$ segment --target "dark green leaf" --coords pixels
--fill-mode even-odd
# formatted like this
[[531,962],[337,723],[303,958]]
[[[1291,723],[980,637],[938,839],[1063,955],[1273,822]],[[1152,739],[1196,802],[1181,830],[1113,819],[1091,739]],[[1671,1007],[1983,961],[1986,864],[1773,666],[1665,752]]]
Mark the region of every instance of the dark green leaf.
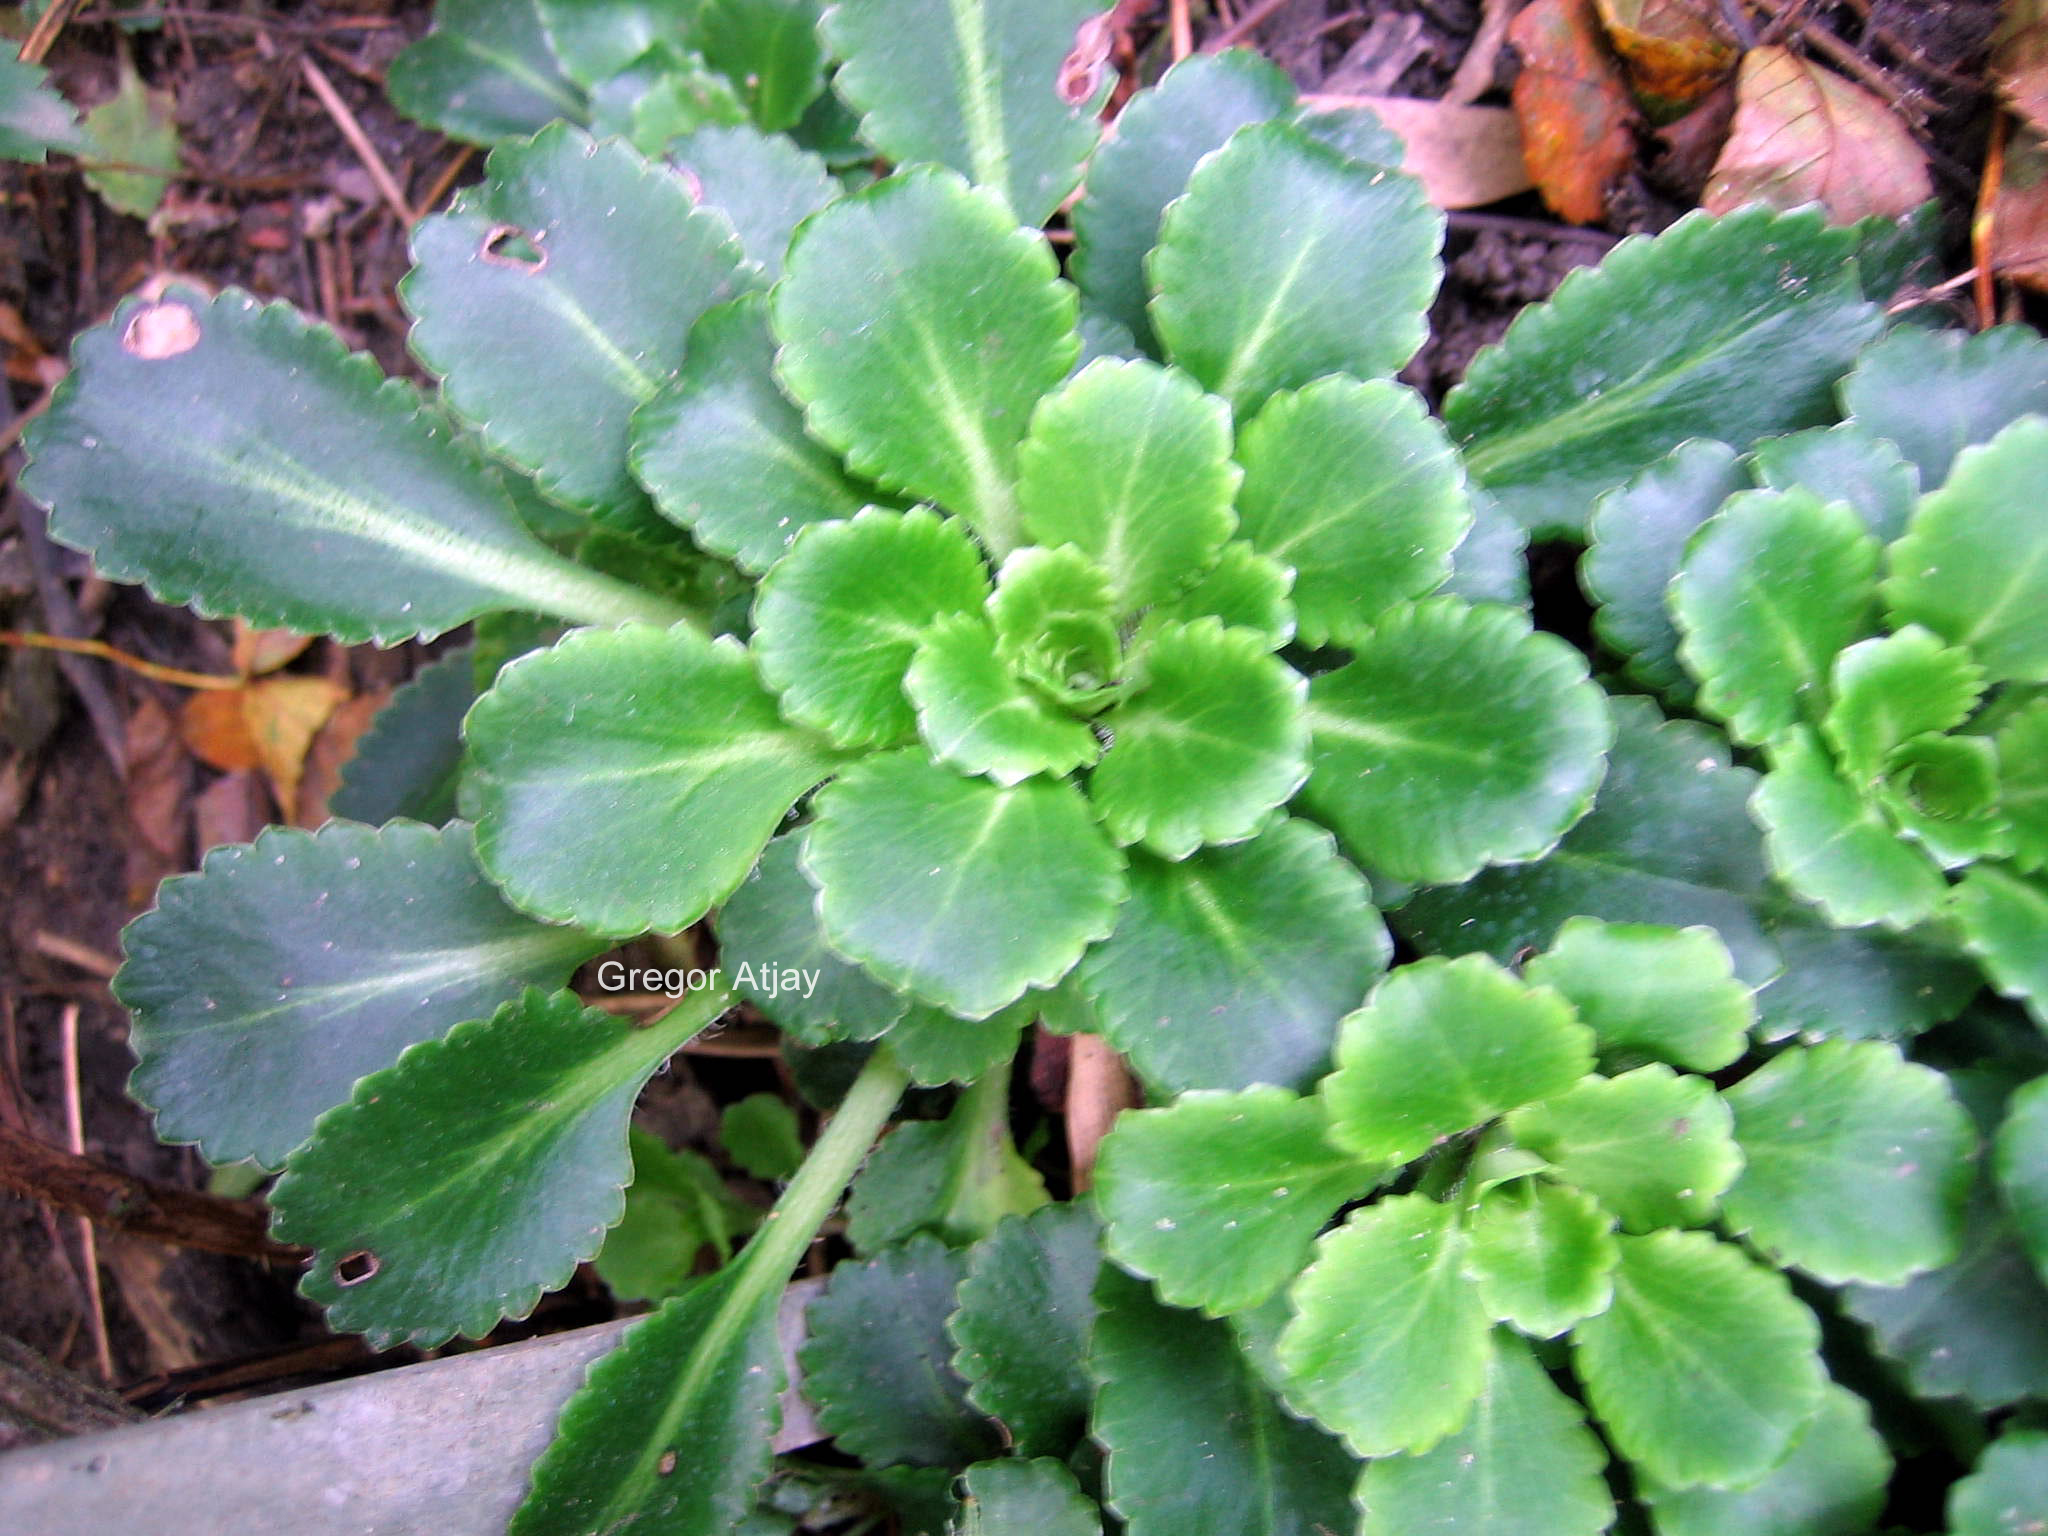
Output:
[[1493,603],[1527,609],[1531,601],[1527,557],[1527,531],[1507,516],[1490,496],[1466,487],[1473,516],[1472,525],[1453,553],[1451,574],[1438,590],[1441,595],[1458,597],[1470,603]]
[[797,146],[783,134],[766,134],[748,125],[708,125],[671,144],[668,159],[694,180],[700,202],[723,211],[734,225],[747,257],[771,281],[780,276],[785,254],[797,225],[837,196],[840,190],[821,159]]
[[1083,1493],[1071,1473],[1056,1460],[992,1460],[969,1468],[963,1478],[962,1515],[957,1531],[962,1536],[1101,1536],[1100,1514],[1096,1504]]
[[1005,1062],[964,1090],[944,1122],[908,1122],[893,1128],[861,1170],[847,1202],[847,1235],[857,1250],[867,1255],[926,1231],[953,1245],[975,1242],[990,1236],[1005,1217],[1028,1214],[1047,1203],[1043,1180],[1018,1154],[1008,1131],[1009,1066]]
[[628,1136],[632,1157],[632,1181],[625,1191],[624,1216],[606,1235],[593,1264],[609,1290],[620,1300],[660,1300],[684,1290],[704,1249],[710,1248],[720,1264],[730,1259],[733,1240],[751,1230],[762,1213],[734,1198],[711,1163],[695,1152],[673,1150],[649,1134],[634,1127]]
[[51,149],[76,155],[90,153],[93,147],[91,137],[81,128],[75,111],[64,97],[49,84],[41,65],[20,60],[10,51],[0,58],[0,158],[42,164]]
[[1872,1427],[1869,1407],[1856,1395],[1830,1383],[1818,1414],[1800,1435],[1790,1454],[1756,1483],[1737,1489],[1705,1487],[1666,1491],[1653,1484],[1643,1490],[1656,1536],[1864,1536],[1875,1528],[1894,1466],[1883,1439]]
[[1625,1067],[1648,1058],[1707,1073],[1728,1066],[1742,1054],[1757,1013],[1750,988],[1734,976],[1732,956],[1716,932],[1701,926],[1678,929],[1574,917],[1561,926],[1549,951],[1530,960],[1524,972],[1529,981],[1560,991],[1595,1033],[1602,1056]]
[[2004,426],[2026,414],[2048,412],[2048,346],[2031,329],[2006,325],[1979,333],[1901,326],[1863,353],[1841,387],[1842,402],[1857,425],[1896,444],[1919,471],[1921,489],[1933,491],[1946,481],[1957,453],[1965,447],[1990,441]]
[[919,1086],[934,1087],[953,1082],[975,1082],[997,1067],[1006,1065],[1017,1053],[1020,1034],[1030,1022],[1038,1005],[1030,994],[980,1020],[957,1017],[940,1008],[915,1003],[888,1031],[889,1047]]
[[746,1173],[764,1180],[787,1179],[803,1162],[804,1150],[795,1113],[786,1100],[773,1093],[755,1093],[726,1106],[721,1116],[719,1139],[732,1159]]
[[826,56],[819,32],[820,0],[702,0],[692,35],[707,61],[734,82],[759,127],[772,131],[792,129],[824,88]]
[[1899,936],[1880,929],[1846,930],[1833,927],[1808,909],[1786,905],[1764,925],[1783,960],[1784,969],[1758,993],[1760,1038],[1775,1040],[1797,1033],[1807,1038],[1906,1039],[1950,1018],[1982,987],[1981,971],[1934,930]]
[[2048,1077],[2040,1078],[2017,1091],[2008,1104],[2006,1117],[1997,1134],[1994,1165],[1999,1187],[2017,1237],[2045,1279],[2048,1279]]
[[1612,1273],[1618,1258],[1614,1216],[1581,1191],[1538,1177],[1511,1180],[1485,1194],[1468,1214],[1465,1267],[1488,1315],[1541,1339],[1558,1336],[1578,1320],[1605,1310],[1612,1296]]
[[375,825],[403,817],[439,826],[456,814],[456,789],[462,762],[461,721],[477,695],[473,648],[465,646],[435,659],[397,690],[356,743],[352,755],[342,766],[340,784],[329,798],[329,810],[336,816]]
[[2001,811],[2009,823],[2013,838],[2013,863],[2031,874],[2048,865],[2048,700],[2036,700],[2004,722],[1995,736],[2001,772]]
[[1901,534],[1920,491],[1919,472],[1888,439],[1876,436],[1860,422],[1853,421],[1764,440],[1751,453],[1750,467],[1760,483],[1771,490],[1804,489],[1825,500],[1849,502],[1879,542],[1889,543]]
[[563,73],[543,29],[536,0],[438,0],[434,28],[391,61],[386,82],[394,106],[405,115],[453,137],[484,145],[532,132],[561,117],[580,122],[588,111],[585,96]]
[[2048,1432],[2017,1426],[2006,1429],[1986,1452],[1975,1471],[1952,1487],[1948,1502],[1949,1530],[1953,1536],[2028,1536],[2048,1522]]

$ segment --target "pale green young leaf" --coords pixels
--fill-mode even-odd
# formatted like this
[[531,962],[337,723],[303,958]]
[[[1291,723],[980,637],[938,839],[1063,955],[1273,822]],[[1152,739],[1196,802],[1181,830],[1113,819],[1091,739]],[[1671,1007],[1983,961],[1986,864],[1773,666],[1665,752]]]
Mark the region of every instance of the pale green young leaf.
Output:
[[1802,491],[1739,493],[1694,537],[1669,592],[1670,608],[1682,637],[1678,654],[1699,685],[1700,708],[1725,722],[1737,742],[1764,743],[1797,722],[1817,724],[1827,708],[1827,685],[1834,657],[1874,628],[1879,547],[1852,510]]
[[486,871],[524,910],[620,937],[688,927],[739,886],[795,800],[832,771],[838,758],[824,741],[784,721],[744,649],[728,638],[709,642],[686,630],[637,625],[614,631],[583,630],[509,665],[473,708],[465,725],[471,760],[464,790],[477,813],[477,852]]
[[137,1065],[129,1089],[156,1114],[157,1132],[168,1142],[195,1142],[216,1165],[249,1158],[274,1168],[309,1135],[320,1112],[346,1101],[357,1079],[390,1065],[406,1047],[493,1012],[531,987],[556,988],[606,943],[576,929],[541,925],[507,906],[477,868],[470,827],[458,822],[439,830],[399,821],[379,830],[335,820],[314,834],[273,826],[251,843],[209,851],[199,872],[164,881],[153,907],[126,928],[114,995],[130,1010]]
[[1365,1006],[1342,1021],[1337,1048],[1337,1068],[1319,1087],[1334,1142],[1369,1162],[1406,1163],[1440,1140],[1478,1126],[1507,1111],[1563,1091],[1592,1068],[1594,1037],[1557,993],[1529,986],[1482,955],[1454,959],[1428,958],[1400,968],[1377,986]]
[[1612,1272],[1618,1259],[1614,1216],[1585,1193],[1540,1177],[1514,1179],[1486,1193],[1468,1215],[1466,1269],[1489,1316],[1537,1338],[1553,1338],[1581,1319],[1606,1309],[1612,1294]]
[[415,265],[399,292],[414,322],[409,341],[414,354],[443,381],[443,397],[497,452],[535,477],[546,493],[574,507],[618,514],[644,499],[627,468],[633,411],[655,397],[683,361],[690,329],[701,314],[745,290],[741,249],[730,222],[713,210],[694,208],[681,180],[620,144],[596,142],[563,123],[493,150],[483,185],[463,195],[451,211],[424,219],[412,237]]
[[1497,1329],[1489,1347],[1482,1387],[1466,1423],[1443,1442],[1421,1455],[1376,1458],[1366,1465],[1355,1495],[1362,1514],[1358,1536],[1413,1536],[1422,1531],[1453,1530],[1479,1536],[1597,1536],[1615,1521],[1614,1501],[1602,1475],[1608,1457],[1599,1440],[1585,1425],[1583,1409],[1554,1385],[1525,1343]]
[[452,137],[484,146],[533,132],[560,118],[583,122],[589,106],[582,90],[565,74],[543,26],[538,0],[437,0],[433,29],[393,58],[385,82],[393,104],[402,114]]
[[996,635],[979,613],[956,613],[933,621],[918,641],[902,687],[915,710],[919,733],[938,761],[968,774],[982,774],[1007,787],[1041,772],[1059,776],[1094,763],[1101,747],[1087,725],[1070,717],[1016,677],[999,655]]
[[1145,259],[1157,242],[1162,212],[1185,191],[1190,174],[1203,157],[1224,145],[1238,128],[1284,115],[1295,103],[1295,88],[1283,71],[1264,56],[1241,48],[1214,54],[1198,53],[1170,68],[1155,87],[1138,92],[1117,117],[1114,134],[1103,141],[1088,165],[1086,192],[1071,215],[1076,237],[1071,268],[1088,307],[1123,323],[1142,343],[1151,341]]
[[730,1259],[734,1240],[752,1229],[762,1213],[733,1196],[710,1161],[693,1152],[673,1150],[651,1134],[634,1127],[629,1134],[633,1178],[625,1192],[623,1217],[607,1233],[592,1265],[618,1300],[660,1300],[685,1290],[704,1250],[710,1248],[721,1265]]
[[992,1460],[974,1465],[962,1475],[961,1516],[953,1531],[959,1536],[1019,1536],[1027,1531],[1036,1536],[1102,1536],[1101,1513],[1095,1502],[1084,1494],[1071,1472],[1057,1460],[1043,1458],[1027,1460]]
[[1012,553],[1003,563],[986,610],[1004,660],[1014,671],[1073,708],[1090,711],[1110,699],[1120,682],[1121,652],[1111,574],[1073,545],[1049,549],[1029,545]]
[[1713,1219],[1719,1201],[1743,1167],[1743,1156],[1733,1137],[1731,1112],[1706,1079],[1678,1074],[1662,1064],[1652,1064],[1613,1077],[1587,1076],[1567,1091],[1511,1113],[1506,1124],[1516,1143],[1547,1160],[1557,1178],[1590,1194],[1618,1217],[1627,1233],[1703,1224]]
[[2012,861],[2025,872],[2037,873],[2048,864],[2048,700],[2036,700],[2002,724],[1995,735],[2001,782],[2000,812],[2005,819],[2013,840]]
[[920,749],[866,759],[821,793],[804,854],[804,871],[820,888],[819,911],[829,944],[883,980],[968,1019],[985,1017],[1035,988],[1057,984],[1092,941],[1108,936],[1126,892],[1123,857],[1100,831],[1079,792],[1067,783],[1038,778],[1006,789],[934,766]]
[[1944,646],[1929,630],[1911,624],[1894,634],[1859,642],[1836,655],[1830,686],[1833,701],[1822,723],[1822,731],[1851,783],[1866,791],[1883,775],[1892,752],[1914,737],[1953,730],[1968,719],[1984,692],[1984,671],[1965,649]]
[[1615,1449],[1666,1487],[1737,1486],[1756,1481],[1780,1462],[1821,1407],[1827,1378],[1818,1355],[1819,1325],[1782,1276],[1753,1264],[1739,1249],[1698,1231],[1621,1237],[1613,1303],[1604,1313],[1581,1322],[1574,1332],[1574,1364]]
[[85,171],[85,182],[112,210],[147,220],[161,206],[171,178],[181,171],[176,97],[169,91],[150,87],[140,77],[126,52],[119,57],[115,92],[84,115],[82,130],[98,159],[125,167],[119,170],[100,165]]
[[987,1239],[1006,1217],[1026,1215],[1043,1207],[1049,1198],[1041,1177],[1020,1156],[998,1116],[1007,1113],[1008,1072],[992,1072],[963,1092],[945,1121],[908,1121],[893,1128],[863,1165],[846,1201],[847,1237],[859,1254],[874,1254],[924,1231],[954,1246]]
[[1921,489],[1919,471],[1888,438],[1877,436],[1863,424],[1855,420],[1767,439],[1755,445],[1748,464],[1759,485],[1772,490],[1805,489],[1823,500],[1848,502],[1879,542],[1889,543],[1902,533]]
[[1239,539],[1225,545],[1216,564],[1187,590],[1151,609],[1132,648],[1139,649],[1148,633],[1165,624],[1191,622],[1202,617],[1215,617],[1232,629],[1254,631],[1264,636],[1270,649],[1277,650],[1295,638],[1296,619],[1290,596],[1295,576],[1293,569],[1263,555]]
[[2048,1431],[2018,1426],[2006,1428],[1984,1454],[1975,1470],[1952,1487],[1948,1501],[1948,1527],[1953,1536],[2027,1536],[2048,1522]]
[[1364,864],[1392,878],[1432,883],[1462,882],[1487,864],[1525,861],[1543,854],[1590,807],[1613,735],[1603,694],[1588,678],[1584,657],[1513,610],[1434,598],[1393,610],[1352,641],[1352,662],[1310,684],[1311,771],[1304,802]]
[[835,457],[805,434],[801,413],[782,393],[773,376],[774,343],[767,331],[764,301],[748,298],[710,310],[691,329],[687,354],[678,375],[634,413],[631,426],[630,469],[663,515],[690,531],[695,543],[758,576],[780,559],[803,528],[820,521],[853,518],[868,498],[848,480]]
[[1298,570],[1293,596],[1302,640],[1312,645],[1347,642],[1397,604],[1437,590],[1450,574],[1452,552],[1473,524],[1470,501],[1455,453],[1417,394],[1391,381],[1367,382],[1338,375],[1274,396],[1246,426],[1238,449],[1246,478],[1237,502],[1241,536],[1259,551]]
[[930,162],[949,167],[996,194],[1013,213],[1013,222],[1035,227],[1047,220],[1076,185],[1096,137],[1096,120],[1113,71],[1072,74],[1066,61],[1086,40],[1079,35],[1102,8],[1093,0],[839,0],[826,17],[826,37],[841,65],[833,88],[862,115],[862,133],[878,150],[900,163]]
[[1666,1490],[1652,1482],[1642,1490],[1656,1536],[1864,1536],[1873,1529],[1884,1505],[1894,1463],[1882,1436],[1872,1426],[1869,1406],[1854,1394],[1830,1382],[1819,1412],[1800,1434],[1791,1452],[1759,1481],[1740,1488],[1698,1487]]
[[1182,1095],[1170,1108],[1132,1110],[1120,1116],[1101,1146],[1094,1192],[1105,1223],[1104,1248],[1117,1263],[1156,1282],[1163,1300],[1218,1315],[1254,1307],[1276,1293],[1302,1268],[1311,1242],[1340,1206],[1370,1189],[1379,1171],[1334,1148],[1325,1137],[1327,1123],[1321,1105],[1276,1087],[1260,1086],[1233,1093],[1198,1090]]
[[1106,1036],[1154,1093],[1166,1098],[1193,1088],[1233,1089],[1263,1082],[1304,1089],[1327,1069],[1339,1021],[1385,971],[1392,945],[1363,877],[1338,852],[1329,834],[1305,822],[1284,818],[1243,843],[1209,849],[1175,863],[1141,852],[1132,855],[1129,897],[1110,936],[1089,951],[1076,972]]
[[1722,218],[1692,215],[1655,238],[1625,240],[1596,267],[1572,273],[1549,301],[1524,309],[1499,345],[1480,354],[1445,403],[1445,419],[1476,483],[1497,495],[1509,512],[1538,535],[1578,532],[1593,499],[1637,475],[1689,437],[1735,444],[1833,419],[1832,385],[1883,326],[1882,315],[1862,294],[1855,265],[1858,232],[1826,227],[1818,210],[1783,215],[1754,207]]
[[819,32],[821,0],[702,0],[692,31],[693,40],[708,62],[732,80],[760,128],[775,132],[793,129],[825,87],[826,54]]
[[76,155],[90,153],[93,141],[80,126],[76,113],[67,100],[48,82],[43,67],[10,54],[0,58],[0,158],[42,164],[51,149]]
[[1468,1241],[1452,1208],[1418,1195],[1404,1195],[1361,1209],[1316,1244],[1316,1258],[1291,1289],[1294,1314],[1278,1341],[1278,1358],[1290,1384],[1289,1398],[1364,1457],[1426,1452],[1466,1422],[1483,1387],[1490,1344],[1489,1318],[1462,1269]]
[[869,507],[848,520],[816,524],[801,531],[791,549],[762,579],[755,596],[753,651],[785,714],[849,747],[886,747],[906,741],[916,728],[915,714],[902,686],[922,633],[939,617],[978,612],[989,588],[979,552],[962,524],[920,507],[904,514]]
[[2010,828],[1999,810],[2002,791],[1999,756],[1995,742],[1984,735],[1925,733],[1899,745],[1889,754],[1875,798],[1906,838],[1922,847],[1944,869],[1957,869],[1983,859],[2003,858],[2012,848]]
[[903,172],[827,207],[800,229],[771,300],[771,324],[781,343],[778,375],[803,406],[812,433],[845,456],[855,470],[893,490],[930,499],[967,518],[998,555],[1021,542],[1015,487],[1017,451],[1038,400],[1065,377],[1079,353],[1074,292],[1059,281],[1051,250],[1037,233],[1021,229],[997,197],[928,166]]
[[2002,428],[2023,415],[2048,413],[2048,343],[2025,326],[2000,326],[1978,333],[1907,325],[1896,328],[1862,354],[1840,388],[1843,405],[1857,425],[1894,443],[1918,470],[1923,491],[1937,490],[1947,479],[1961,449],[1990,441]]
[[1995,1140],[1994,1166],[2000,1193],[2011,1218],[2015,1236],[2048,1282],[2048,1076],[2024,1086],[2013,1095]]
[[1132,692],[1100,721],[1111,744],[1089,778],[1088,794],[1106,829],[1119,843],[1136,843],[1169,860],[1183,859],[1205,844],[1237,842],[1255,833],[1270,812],[1290,799],[1308,775],[1309,730],[1302,707],[1308,687],[1300,676],[1268,651],[1262,635],[1227,628],[1212,618],[1156,630],[1139,662]]
[[823,161],[782,134],[764,133],[750,125],[710,125],[668,145],[667,159],[693,181],[699,202],[725,212],[738,234],[746,257],[771,282],[781,275],[784,257],[797,225],[838,196],[840,190]]
[[1954,889],[1949,910],[1960,928],[1965,948],[1980,961],[1993,986],[2002,995],[2023,1002],[2037,1021],[2048,1021],[2048,882],[2038,876],[2026,879],[1998,866],[1979,864],[1968,870]]
[[735,83],[711,66],[697,50],[659,41],[626,67],[591,88],[591,130],[598,138],[619,138],[645,158],[659,159],[673,142],[710,126],[736,127],[748,121],[748,110]]
[[1728,1226],[1778,1263],[1793,1265],[1826,1281],[1892,1285],[1955,1260],[1961,1243],[1964,1208],[1974,1176],[1975,1131],[1940,1071],[1905,1060],[1890,1042],[1832,1042],[1787,1051],[1724,1092],[1745,1161],[1742,1173],[1722,1201]]
[[2048,420],[2029,416],[2016,421],[1987,443],[1961,452],[1945,484],[1919,501],[1904,537],[1890,547],[1885,595],[1894,624],[1920,623],[1950,643],[1969,649],[1991,681],[2048,682],[2048,531],[2033,511],[2048,494]]
[[1260,123],[1244,128],[1194,168],[1185,194],[1167,208],[1147,271],[1154,293],[1148,313],[1169,357],[1248,420],[1271,395],[1337,371],[1368,378],[1392,375],[1411,357],[1424,338],[1426,313],[1437,287],[1444,216],[1427,204],[1419,181],[1353,160],[1288,123]]
[[1214,564],[1237,523],[1231,507],[1242,475],[1233,460],[1229,408],[1180,373],[1142,360],[1100,359],[1041,401],[1019,452],[1018,498],[1026,534],[1041,546],[1074,545],[1108,572],[1118,614],[1130,614],[1174,595]]
[[727,1105],[722,1112],[718,1138],[735,1164],[752,1177],[770,1181],[789,1178],[803,1161],[804,1149],[795,1112],[783,1097],[766,1092],[752,1094]]
[[1559,929],[1549,951],[1532,958],[1523,972],[1530,982],[1556,989],[1594,1031],[1603,1059],[1625,1067],[1656,1059],[1704,1073],[1727,1067],[1741,1055],[1757,1016],[1752,990],[1734,975],[1733,957],[1714,930],[1700,926],[1677,929],[1645,924],[1609,923],[1593,917],[1573,917]]
[[676,1049],[724,1010],[732,995],[720,986],[687,1001],[650,1025],[580,1007],[573,994],[530,991],[491,1015],[410,1047],[393,1066],[360,1080],[350,1101],[324,1114],[269,1196],[280,1238],[314,1250],[300,1292],[326,1309],[335,1328],[364,1333],[375,1349],[410,1341],[430,1348],[457,1334],[479,1339],[503,1318],[525,1318],[544,1292],[566,1285],[578,1263],[594,1257],[624,1210],[623,1188],[633,1177],[626,1136],[634,1102],[646,1081]]

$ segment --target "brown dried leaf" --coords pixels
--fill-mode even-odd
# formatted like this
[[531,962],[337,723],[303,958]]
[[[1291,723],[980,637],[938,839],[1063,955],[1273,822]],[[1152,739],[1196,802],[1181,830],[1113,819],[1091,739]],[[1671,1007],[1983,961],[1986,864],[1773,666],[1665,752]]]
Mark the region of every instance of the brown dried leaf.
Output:
[[269,821],[270,789],[255,771],[225,773],[200,793],[195,802],[196,843],[202,850],[229,843],[250,843]]
[[389,698],[388,691],[345,698],[320,729],[306,757],[296,805],[292,819],[299,827],[316,828],[329,819],[328,800],[339,784],[341,767],[353,754],[357,741]]
[[2022,125],[2014,130],[2005,152],[2003,173],[1993,205],[1989,255],[1996,274],[2038,291],[2048,291],[2048,146],[2039,135]]
[[303,654],[315,638],[286,630],[256,630],[237,619],[234,624],[233,667],[245,677],[255,677],[277,670]]
[[1735,66],[1740,52],[1713,0],[1597,0],[1600,14],[1615,52],[1621,56],[1638,93],[1656,116],[1668,119],[1716,87]]
[[1778,45],[1754,49],[1744,58],[1737,84],[1737,109],[1730,135],[1700,201],[1709,212],[1722,213],[1752,201],[1783,209],[1819,201],[1834,222],[1845,224],[1867,217],[1899,218],[1933,195],[1926,156],[1894,114],[1874,94]]
[[1993,42],[1990,70],[1998,91],[2011,108],[2038,133],[2048,133],[2048,0],[2009,0]]
[[145,697],[125,722],[125,782],[130,825],[135,835],[128,845],[128,893],[133,901],[143,901],[164,876],[187,867],[189,759],[170,714],[153,699]]
[[306,758],[318,732],[347,694],[346,689],[323,677],[288,676],[264,679],[241,691],[244,713],[262,768],[271,781],[279,807],[288,818],[297,804],[298,788]]
[[1635,162],[1637,111],[1619,66],[1605,46],[1592,0],[1536,0],[1513,20],[1509,36],[1524,62],[1512,92],[1513,109],[1520,123],[1527,169],[1551,210],[1572,223],[1590,224],[1606,217],[1608,192]]
[[249,771],[261,766],[261,758],[243,707],[244,689],[218,689],[195,692],[187,698],[180,710],[178,732],[186,747],[201,761],[225,772]]
[[1405,141],[1402,168],[1422,181],[1430,203],[1445,210],[1479,207],[1528,190],[1534,184],[1524,158],[1521,131],[1513,112],[1505,108],[1462,105],[1433,100],[1369,95],[1307,98],[1311,104],[1364,106]]

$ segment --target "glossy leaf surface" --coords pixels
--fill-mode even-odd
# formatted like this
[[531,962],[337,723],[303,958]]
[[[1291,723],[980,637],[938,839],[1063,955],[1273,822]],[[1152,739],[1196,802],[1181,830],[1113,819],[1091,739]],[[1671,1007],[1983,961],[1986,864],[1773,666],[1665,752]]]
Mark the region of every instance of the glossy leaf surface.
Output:
[[1593,1030],[1603,1058],[1628,1066],[1649,1058],[1704,1072],[1728,1066],[1741,1055],[1757,1013],[1749,987],[1735,977],[1729,949],[1711,929],[1698,926],[1680,929],[1577,918],[1566,921],[1547,952],[1532,958],[1523,971],[1528,981],[1559,991]]

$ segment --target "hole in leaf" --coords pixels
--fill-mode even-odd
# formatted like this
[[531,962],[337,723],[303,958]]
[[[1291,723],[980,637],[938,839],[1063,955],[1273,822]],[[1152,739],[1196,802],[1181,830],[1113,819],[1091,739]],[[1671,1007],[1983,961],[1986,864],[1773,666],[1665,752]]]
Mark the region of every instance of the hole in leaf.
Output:
[[361,1284],[374,1276],[382,1265],[375,1254],[367,1250],[355,1250],[341,1257],[335,1264],[333,1272],[336,1284],[345,1288]]
[[1067,106],[1078,107],[1088,102],[1100,85],[1109,62],[1116,37],[1115,16],[1108,13],[1085,20],[1077,30],[1073,48],[1063,60],[1057,75],[1056,90]]
[[533,275],[545,269],[548,259],[541,234],[528,232],[514,225],[500,224],[492,227],[485,236],[479,251],[480,259],[491,264],[511,268]]
[[191,350],[201,340],[201,330],[193,310],[180,302],[162,302],[139,311],[131,320],[123,333],[121,344],[126,352],[141,359],[153,361],[166,359]]

